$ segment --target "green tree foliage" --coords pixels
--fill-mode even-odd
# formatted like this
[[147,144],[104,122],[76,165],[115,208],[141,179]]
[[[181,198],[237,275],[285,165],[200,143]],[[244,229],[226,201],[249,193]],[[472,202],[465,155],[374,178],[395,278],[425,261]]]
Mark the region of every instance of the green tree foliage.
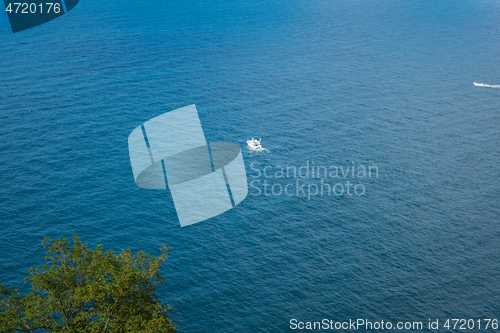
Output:
[[91,251],[74,235],[72,245],[66,238],[55,240],[45,239],[42,244],[47,249],[46,264],[39,268],[31,268],[25,282],[30,282],[33,289],[24,296],[17,290],[0,285],[0,332],[82,332],[86,333],[109,332],[165,332],[174,333],[176,328],[169,317],[170,305],[166,308],[162,305],[155,293],[158,284],[165,280],[159,275],[160,268],[167,258],[168,247],[161,247],[162,254],[159,258],[140,252],[134,255],[129,249],[117,254],[112,251],[103,252],[101,244]]

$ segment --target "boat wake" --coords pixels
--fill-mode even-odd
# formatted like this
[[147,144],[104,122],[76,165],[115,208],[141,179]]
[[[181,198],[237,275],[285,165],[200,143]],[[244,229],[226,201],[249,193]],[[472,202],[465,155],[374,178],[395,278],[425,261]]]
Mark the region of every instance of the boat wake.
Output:
[[500,85],[491,85],[480,83],[473,82],[474,86],[487,87],[496,88],[500,88]]
[[253,149],[249,148],[248,151],[250,155],[255,155],[270,154],[271,152],[271,151],[265,148]]

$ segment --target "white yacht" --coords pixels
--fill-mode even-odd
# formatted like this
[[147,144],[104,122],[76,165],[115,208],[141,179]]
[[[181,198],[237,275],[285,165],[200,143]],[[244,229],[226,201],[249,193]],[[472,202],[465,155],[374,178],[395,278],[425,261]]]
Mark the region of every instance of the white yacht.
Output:
[[253,138],[251,140],[247,140],[247,143],[249,147],[256,150],[258,149],[262,149],[261,143],[261,139],[257,140]]

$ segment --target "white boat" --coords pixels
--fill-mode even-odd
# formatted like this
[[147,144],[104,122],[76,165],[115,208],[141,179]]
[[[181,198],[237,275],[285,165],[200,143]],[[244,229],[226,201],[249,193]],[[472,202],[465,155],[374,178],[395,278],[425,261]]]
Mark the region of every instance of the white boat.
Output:
[[250,148],[253,149],[257,150],[258,149],[262,149],[261,143],[261,139],[257,140],[253,138],[251,140],[247,140],[247,143]]
[[500,85],[492,85],[480,83],[474,82],[472,83],[476,86],[485,87],[496,88],[500,88]]

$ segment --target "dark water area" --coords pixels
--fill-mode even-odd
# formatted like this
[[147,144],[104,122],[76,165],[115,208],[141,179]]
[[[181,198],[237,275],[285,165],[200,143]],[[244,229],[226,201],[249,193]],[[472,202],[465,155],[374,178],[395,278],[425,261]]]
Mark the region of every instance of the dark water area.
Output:
[[[12,34],[6,15],[0,15],[0,283],[27,290],[23,280],[30,266],[42,265],[45,254],[40,242],[46,237],[70,237],[75,233],[91,247],[140,250],[157,255],[162,244],[172,247],[162,273],[167,279],[158,291],[163,303],[175,305],[171,316],[181,332],[288,332],[291,318],[303,321],[363,319],[393,321],[423,321],[453,318],[500,318],[500,202],[500,89],[474,86],[473,81],[494,85],[500,84],[500,4],[496,1],[300,1],[171,1],[151,3],[112,0],[107,2],[81,1],[70,13],[39,27]],[[134,183],[126,140],[133,129],[156,115],[196,103],[207,141],[235,142],[242,147],[250,186],[248,197],[234,209],[209,220],[181,229],[169,191],[143,190]],[[356,174],[336,177],[274,177],[279,169],[309,165],[330,170],[356,167]],[[308,183],[321,186],[321,182],[344,185],[342,194],[307,195]],[[247,150],[246,139],[261,138],[266,151],[258,153]],[[357,177],[361,166],[375,170],[370,176]],[[346,181],[358,186],[357,193],[346,194]],[[305,194],[297,190],[297,182],[305,186]],[[276,194],[290,184],[288,193]],[[264,193],[263,182],[271,184]]]

